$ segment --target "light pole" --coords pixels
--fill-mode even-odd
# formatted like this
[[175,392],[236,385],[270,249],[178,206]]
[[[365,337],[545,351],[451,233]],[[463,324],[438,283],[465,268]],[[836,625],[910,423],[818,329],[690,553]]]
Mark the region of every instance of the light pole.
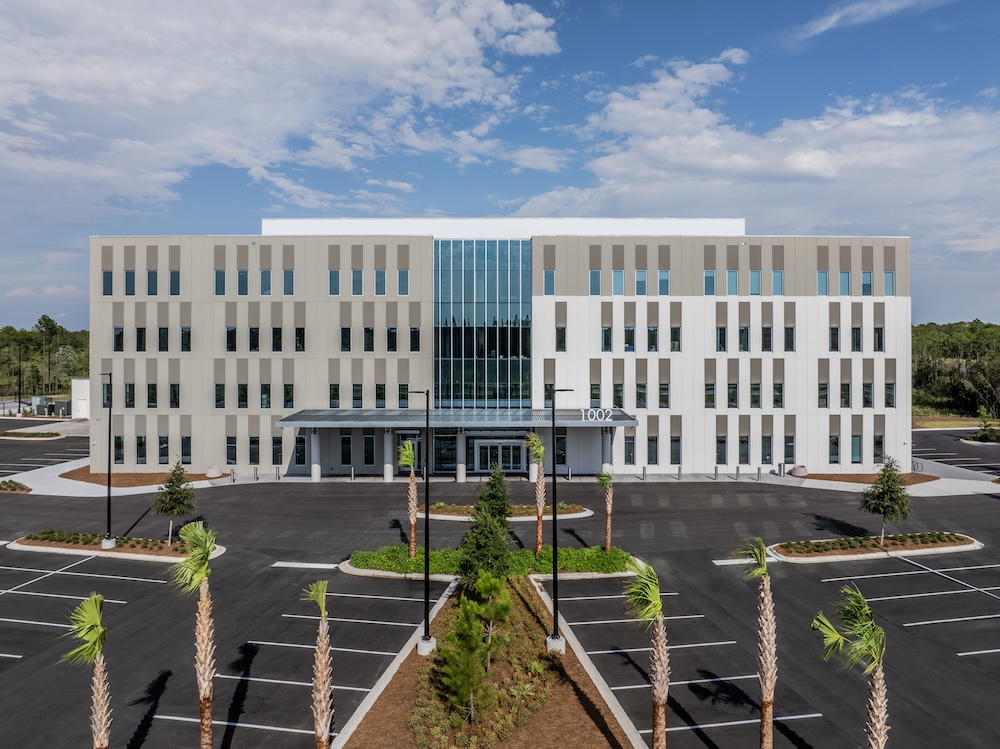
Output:
[[436,647],[436,640],[430,634],[430,541],[429,534],[430,524],[429,515],[430,506],[429,459],[431,439],[430,424],[430,409],[431,389],[420,391],[413,391],[421,393],[425,396],[425,433],[423,443],[424,480],[425,491],[424,526],[424,633],[418,642],[417,649],[419,655],[428,656]]
[[100,374],[102,378],[106,376],[108,379],[108,385],[106,395],[108,415],[107,413],[108,427],[107,452],[107,484],[106,507],[106,533],[104,539],[102,539],[102,548],[114,548],[116,544],[116,540],[111,533],[111,482],[112,448],[112,372]]
[[556,418],[556,393],[561,392],[572,392],[569,388],[558,389],[553,387],[551,393],[552,460],[552,541],[553,563],[553,624],[552,633],[546,640],[547,652],[565,653],[565,639],[559,634],[558,613],[559,596],[558,591],[558,547],[557,524],[557,455]]

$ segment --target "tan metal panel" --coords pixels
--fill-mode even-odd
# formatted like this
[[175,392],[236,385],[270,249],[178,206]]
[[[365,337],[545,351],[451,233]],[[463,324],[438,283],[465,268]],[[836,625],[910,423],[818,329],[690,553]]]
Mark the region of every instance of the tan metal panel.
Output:
[[841,429],[841,418],[839,414],[831,414],[829,417],[829,422],[828,427],[830,436],[839,436]]
[[418,302],[409,302],[409,326],[417,326],[421,325],[421,313],[422,305]]
[[237,302],[226,302],[224,308],[224,317],[226,326],[235,326],[237,323]]
[[600,383],[602,378],[601,370],[602,368],[602,359],[590,359],[590,383]]
[[247,270],[249,267],[249,246],[244,244],[242,245],[237,245],[237,269]]
[[340,245],[330,244],[328,247],[328,269],[333,270],[337,270],[341,268]]
[[555,384],[555,359],[543,359],[543,379],[544,384]]
[[146,359],[146,382],[150,384],[158,382],[158,368],[156,359]]
[[[340,361],[337,359],[328,359],[328,379],[330,383],[339,383],[340,373]],[[342,397],[345,394],[341,393]]]
[[625,374],[625,364],[624,359],[613,359],[612,365],[613,381],[616,383],[623,383]]
[[271,318],[271,323],[272,327],[283,327],[283,304],[280,302],[270,302]]
[[785,326],[794,326],[796,323],[796,318],[795,311],[796,307],[795,302],[784,302],[784,322]]
[[659,359],[659,383],[670,383],[670,359]]
[[852,380],[852,360],[844,358],[840,360],[841,379],[841,383],[850,383]]
[[[260,416],[256,415],[250,415],[247,419],[248,436],[260,436]],[[260,445],[262,453],[265,446]]]
[[[634,260],[636,269],[644,270],[647,269],[648,262],[647,257],[647,246],[644,244],[640,245],[636,245],[634,252]],[[647,287],[650,282],[653,279],[647,279]]]
[[883,248],[884,265],[884,269],[888,271],[896,271],[896,248],[893,246],[887,246]]
[[783,359],[774,359],[773,364],[772,381],[775,383],[784,383],[785,368]]
[[350,327],[352,323],[352,317],[353,303],[349,302],[339,302],[340,318],[340,324],[346,327]]
[[389,326],[398,327],[398,302],[387,302],[385,305],[385,309],[386,325]]
[[[181,302],[179,311],[180,323],[183,326],[188,327],[192,327],[192,320],[193,316],[192,311],[192,302]],[[160,317],[160,313],[158,311],[158,317]],[[167,317],[164,313],[163,318]]]
[[213,374],[214,378],[213,382],[218,384],[226,382],[226,372],[225,359],[213,359]]
[[728,432],[728,416],[724,415],[716,415],[715,420],[716,436],[727,436]]
[[410,360],[407,358],[401,358],[396,360],[397,366],[398,383],[409,383],[410,375]]
[[112,302],[112,324],[116,327],[124,327],[124,302]]
[[124,365],[123,380],[124,382],[133,383],[135,382],[135,359],[125,359],[123,363]]
[[238,434],[237,427],[237,417],[234,415],[226,415],[225,420],[226,436],[235,436]]
[[659,415],[647,415],[647,428],[646,426],[647,436],[659,436],[659,424],[660,420]]
[[894,383],[896,380],[897,371],[896,364],[896,359],[885,359],[885,381],[888,383]]
[[364,269],[364,245],[356,244],[351,246],[351,269]]
[[864,383],[870,383],[874,382],[874,359],[870,358],[866,358],[862,360],[862,369],[863,373],[862,378]]
[[671,264],[671,246],[668,244],[664,245],[658,245],[658,270],[670,270]]
[[874,433],[880,435],[885,435],[885,414],[876,414],[874,418]]
[[180,245],[170,245],[168,248],[168,257],[169,269],[180,269]]
[[158,269],[158,247],[155,245],[147,245],[146,250],[146,268],[150,270],[154,270]]
[[830,359],[818,359],[818,381],[822,383],[829,383],[830,377]]
[[181,364],[180,359],[174,358],[168,360],[168,382],[176,384],[180,383],[180,378]]
[[374,244],[374,258],[375,268],[380,269],[386,269],[386,244]]
[[283,245],[282,249],[283,259],[282,268],[286,270],[294,270],[295,266],[295,249],[294,245]]
[[716,247],[713,245],[705,245],[703,248],[703,270],[712,270],[716,269]]
[[816,247],[817,270],[825,270],[829,271],[829,247],[825,245],[821,245]]
[[113,246],[105,246],[107,245],[101,247],[101,267],[102,271],[107,270],[113,270]]
[[156,420],[157,422],[157,434],[165,436],[169,434],[169,417],[166,415],[158,415]]
[[556,266],[556,249],[554,244],[545,244],[543,247],[543,270],[555,270]]
[[873,309],[874,325],[876,327],[885,327],[885,302],[876,302]]
[[647,304],[647,309],[646,318],[648,326],[658,326],[659,316],[659,303],[655,301],[649,301]]
[[873,247],[868,245],[862,245],[861,250],[861,269],[865,271],[872,271],[874,262],[873,257],[874,254]]
[[601,302],[601,321],[602,326],[613,326],[613,302]]
[[726,250],[726,270],[739,270],[739,245],[727,245]]
[[761,305],[761,322],[762,326],[773,326],[773,302],[763,302]]
[[226,249],[225,245],[214,245],[214,269],[218,270],[226,268]]
[[682,325],[682,302],[670,302],[670,320],[669,322],[671,326],[678,326]]
[[134,433],[138,436],[146,436],[147,419],[145,415],[137,415],[134,420]]
[[636,302],[625,302],[624,307],[624,325],[634,327],[636,323]]
[[[647,382],[647,373],[648,369],[647,360],[643,359],[637,359],[635,362],[635,377],[637,383],[643,383]],[[649,399],[650,395],[648,392],[647,396]]]
[[852,435],[859,435],[863,434],[863,416],[859,414],[855,415],[852,415],[851,419],[852,423]]
[[727,309],[727,302],[721,301],[716,303],[716,326],[726,326],[728,318]]
[[[272,367],[270,358],[262,358],[258,360],[259,364],[259,380],[261,384],[270,384],[272,381],[271,375]],[[273,399],[273,393],[272,395],[272,401]]]
[[295,379],[294,372],[295,361],[292,359],[282,359],[282,367],[283,383],[288,384],[293,384]]
[[728,359],[727,361],[728,383],[736,383],[739,379],[739,359]]
[[386,376],[387,370],[385,358],[377,358],[374,362],[374,374],[375,382],[383,384],[386,383]]
[[170,322],[169,313],[170,305],[166,302],[157,302],[157,325],[161,327],[168,327]]
[[739,435],[743,436],[750,434],[750,415],[740,415],[738,421],[738,425]]
[[305,302],[293,302],[293,313],[294,325],[297,327],[304,327],[306,324],[306,306]]
[[793,415],[785,415],[784,420],[784,434],[787,436],[791,436],[796,434],[795,427],[796,429],[796,417]]
[[704,362],[704,379],[706,384],[711,384],[716,382],[716,378],[717,360],[713,359],[706,359]]
[[364,363],[362,359],[356,358],[351,360],[351,371],[352,383],[364,383],[364,378],[363,373],[364,369],[363,365]]
[[762,360],[758,358],[754,358],[750,360],[750,377],[752,383],[760,383],[762,376]]
[[672,415],[670,418],[670,424],[671,436],[682,436],[682,417],[678,415]]
[[761,255],[761,245],[750,245],[749,262],[749,269],[761,269],[762,265],[761,264],[762,260]]
[[260,327],[260,302],[249,302],[247,306],[248,316],[248,325],[251,327]]
[[236,372],[237,382],[245,384],[249,382],[249,376],[248,372],[249,368],[249,363],[248,359],[238,357],[236,365]]
[[143,327],[146,325],[147,313],[147,305],[142,303],[136,303],[134,309],[135,319],[134,321],[137,327]]
[[589,249],[589,266],[591,270],[597,270],[601,269],[601,259],[602,261],[601,245],[590,244]]
[[625,266],[625,250],[624,245],[617,244],[612,246],[612,269],[623,270]]
[[861,302],[852,302],[851,306],[852,310],[852,325],[855,327],[859,327],[863,325],[863,306]]
[[555,325],[558,327],[563,327],[567,326],[567,319],[568,315],[567,306],[567,302],[556,302],[555,307]]
[[123,265],[125,270],[135,270],[136,264],[136,249],[134,245],[127,245],[124,247],[123,258]]
[[761,434],[767,436],[773,436],[773,415],[767,414],[761,417]]
[[841,314],[840,316],[841,307],[840,302],[829,302],[829,327],[839,327],[841,323]]
[[751,322],[750,302],[740,302],[738,308],[738,320],[740,326],[749,326]]
[[260,269],[265,270],[270,270],[272,267],[272,247],[269,245],[261,245],[259,251],[259,259]]

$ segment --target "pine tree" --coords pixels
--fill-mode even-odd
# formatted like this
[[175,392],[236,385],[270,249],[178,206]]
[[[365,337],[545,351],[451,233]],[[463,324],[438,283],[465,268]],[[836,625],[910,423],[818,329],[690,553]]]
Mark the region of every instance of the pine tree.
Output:
[[474,586],[481,569],[495,577],[504,578],[510,574],[510,562],[508,546],[508,540],[510,536],[509,525],[505,519],[502,521],[490,513],[477,506],[475,517],[466,534],[460,549],[459,571],[462,577],[464,587],[470,589]]
[[480,600],[481,610],[480,615],[484,623],[485,642],[487,650],[486,665],[489,670],[492,654],[500,643],[505,641],[499,634],[503,624],[509,619],[512,604],[509,591],[503,578],[494,577],[484,570],[480,570],[475,587],[475,591]]
[[195,508],[195,499],[193,486],[187,481],[183,466],[179,460],[174,465],[159,490],[154,497],[152,503],[152,509],[157,514],[170,516],[170,522],[168,532],[168,544],[172,543],[172,531],[174,518],[191,514]]
[[469,721],[474,723],[478,711],[487,706],[489,694],[486,684],[489,674],[487,663],[488,650],[484,641],[483,606],[469,598],[463,598],[460,603],[460,613],[440,652],[441,664],[441,681],[449,703]]
[[490,478],[480,489],[477,496],[477,512],[482,511],[492,515],[501,521],[509,533],[511,529],[508,519],[511,513],[510,497],[506,479],[498,465],[494,464],[491,470]]
[[886,456],[886,461],[874,483],[862,492],[860,507],[862,511],[883,517],[880,537],[880,545],[884,545],[885,523],[906,520],[910,515],[909,495],[895,460]]

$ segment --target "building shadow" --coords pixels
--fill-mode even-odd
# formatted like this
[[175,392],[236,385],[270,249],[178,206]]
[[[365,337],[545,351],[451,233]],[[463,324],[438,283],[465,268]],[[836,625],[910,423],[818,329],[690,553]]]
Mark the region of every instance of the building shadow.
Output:
[[129,705],[147,704],[148,706],[127,744],[125,749],[140,749],[144,744],[147,738],[161,698],[165,691],[167,682],[173,673],[168,670],[160,672],[147,686],[142,696],[129,703]]
[[231,749],[233,737],[243,711],[248,691],[252,663],[259,650],[259,646],[248,643],[240,645],[239,652],[240,656],[229,665],[232,670],[240,672],[240,678],[235,689],[227,712],[226,725],[221,744],[221,749]]
[[813,513],[808,513],[814,519],[814,526],[816,530],[827,532],[846,537],[863,536],[871,535],[871,532],[867,529],[849,522],[844,521],[824,515]]

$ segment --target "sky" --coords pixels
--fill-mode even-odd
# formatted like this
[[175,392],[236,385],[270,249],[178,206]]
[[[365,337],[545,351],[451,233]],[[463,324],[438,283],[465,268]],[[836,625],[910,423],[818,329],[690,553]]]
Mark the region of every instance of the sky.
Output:
[[498,0],[171,0],[3,0],[0,14],[0,326],[30,327],[44,313],[71,330],[88,328],[88,259],[90,235],[258,234],[263,217],[370,216],[645,216],[746,218],[750,235],[910,236],[914,323],[979,319],[1000,324],[1000,4],[993,0],[698,0],[537,0],[523,4]]

